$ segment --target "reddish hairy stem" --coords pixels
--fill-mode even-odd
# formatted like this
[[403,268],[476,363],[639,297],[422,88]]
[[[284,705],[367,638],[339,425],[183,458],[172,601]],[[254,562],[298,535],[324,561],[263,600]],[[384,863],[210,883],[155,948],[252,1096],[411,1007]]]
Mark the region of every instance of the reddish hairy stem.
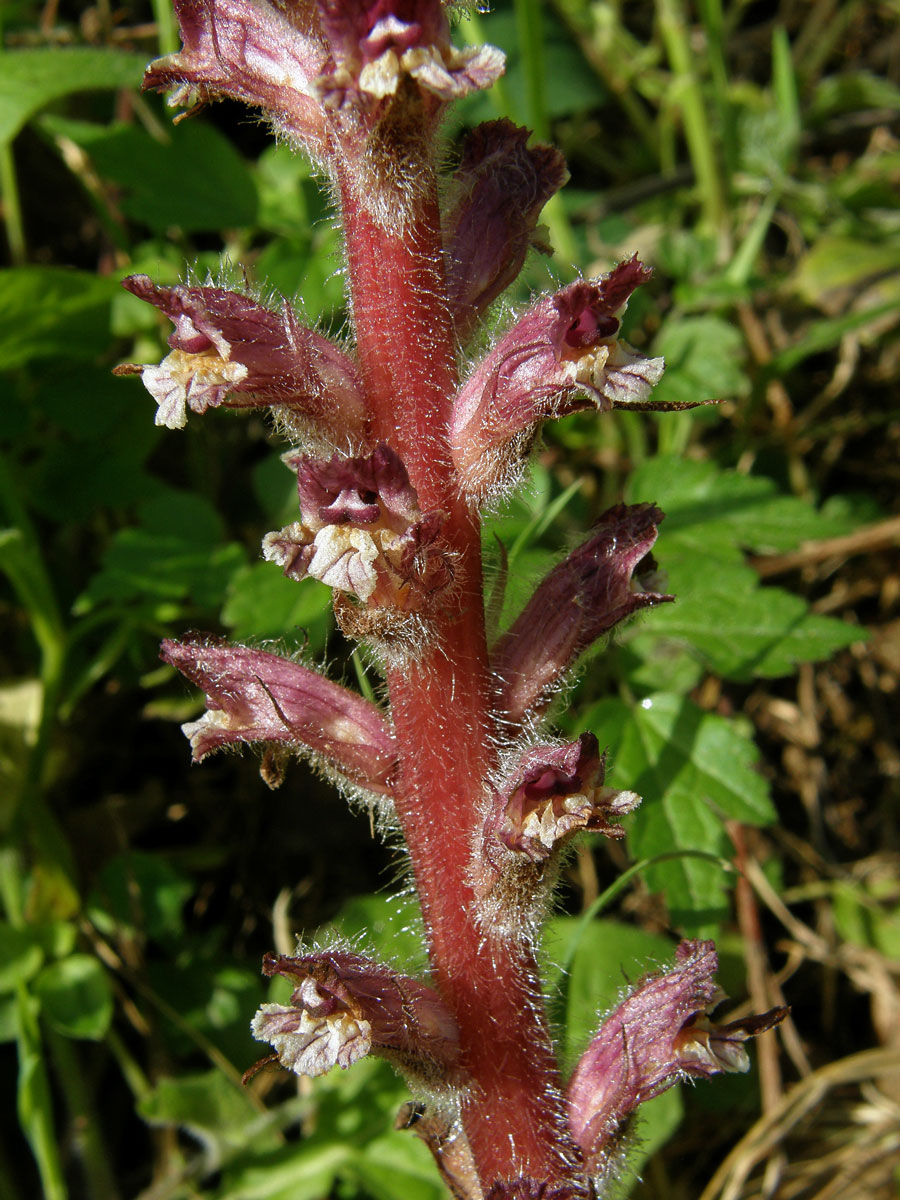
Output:
[[379,227],[345,187],[343,212],[356,339],[368,391],[373,437],[389,441],[402,456],[423,509],[439,506],[449,515],[444,530],[456,553],[453,598],[436,621],[434,643],[418,661],[388,675],[402,776],[397,802],[423,910],[435,981],[458,1020],[464,1064],[475,1084],[462,1112],[466,1131],[483,1184],[525,1176],[557,1183],[575,1176],[576,1151],[568,1135],[553,1048],[541,999],[537,967],[530,949],[487,934],[475,925],[475,901],[468,880],[470,859],[480,825],[483,781],[492,762],[489,670],[484,625],[479,517],[459,498],[446,441],[449,409],[457,383],[453,327],[445,297],[439,215],[435,194],[422,201],[400,237]]

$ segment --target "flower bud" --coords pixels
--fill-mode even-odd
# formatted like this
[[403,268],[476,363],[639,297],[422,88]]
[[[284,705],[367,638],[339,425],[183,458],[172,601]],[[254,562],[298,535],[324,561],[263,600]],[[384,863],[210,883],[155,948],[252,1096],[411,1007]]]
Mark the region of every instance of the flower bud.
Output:
[[451,578],[449,561],[438,540],[445,517],[438,510],[422,514],[405,468],[392,448],[382,443],[369,457],[348,458],[337,455],[325,462],[299,455],[286,460],[296,468],[302,520],[269,535],[263,540],[264,557],[281,565],[285,575],[298,580],[310,575],[369,607],[419,612],[434,594],[447,586]]
[[474,499],[490,498],[516,480],[540,422],[595,405],[601,412],[616,407],[646,406],[651,387],[660,380],[664,367],[663,358],[650,359],[635,351],[619,338],[621,312],[634,289],[648,279],[651,273],[634,257],[597,282],[576,282],[535,304],[499,342],[472,374],[455,400],[450,429],[451,450],[465,491]]
[[116,374],[140,372],[145,386],[159,405],[155,423],[181,429],[186,423],[187,408],[199,414],[212,407],[272,407],[316,431],[340,443],[354,442],[362,435],[366,414],[358,371],[350,359],[328,339],[300,325],[287,303],[281,313],[272,312],[244,295],[215,287],[158,287],[145,275],[127,277],[123,284],[130,292],[160,309],[176,326],[168,341],[173,351],[158,365],[117,367]]
[[336,1065],[345,1068],[370,1051],[393,1060],[402,1069],[427,1077],[433,1082],[450,1082],[459,1072],[459,1040],[457,1026],[448,1008],[432,988],[350,951],[331,950],[298,957],[267,955],[262,964],[266,976],[281,975],[296,984],[288,1006],[264,1003],[250,1026],[255,1038],[272,1043],[283,1066],[299,1075],[321,1075]]
[[392,736],[379,710],[368,701],[296,662],[244,646],[232,646],[214,639],[197,639],[180,642],[165,640],[160,655],[206,693],[209,710],[200,720],[182,725],[197,762],[224,746],[240,743],[273,742],[311,753],[353,783],[373,793],[389,794],[396,771],[396,754]]
[[649,976],[605,1019],[577,1065],[568,1088],[569,1122],[572,1134],[592,1167],[601,1166],[604,1149],[613,1141],[622,1122],[641,1104],[686,1077],[708,1077],[721,1072],[744,1072],[750,1068],[743,1042],[779,1023],[787,1014],[787,1008],[776,1008],[763,1015],[717,1027],[708,1020],[706,1013],[724,997],[713,978],[719,965],[713,941],[683,941],[676,950],[676,968]]
[[556,148],[544,145],[527,148],[529,132],[506,119],[482,123],[465,140],[461,162],[453,176],[444,227],[448,295],[460,340],[466,341],[486,308],[518,276],[530,247],[535,244],[535,230],[539,214],[549,198],[567,182],[568,174],[563,157]]
[[500,683],[500,704],[512,720],[519,721],[528,713],[546,705],[558,680],[598,637],[638,610],[673,598],[640,588],[640,563],[653,567],[649,553],[664,515],[653,504],[617,505],[608,510],[597,522],[591,536],[547,575],[510,629],[498,640],[491,663]]
[[545,862],[555,849],[579,831],[598,832],[614,838],[624,837],[624,831],[616,822],[617,818],[635,809],[641,800],[637,793],[604,787],[605,754],[601,756],[596,736],[585,732],[576,741],[563,745],[534,747],[522,755],[508,781],[494,795],[494,802],[485,833],[502,843],[509,851],[526,856],[534,863]]
[[187,105],[227,96],[262,109],[281,133],[305,146],[315,156],[324,147],[324,124],[320,106],[310,93],[309,82],[317,76],[325,59],[325,49],[316,25],[311,0],[298,0],[283,6],[263,0],[173,0],[183,42],[181,52],[153,61],[145,76],[144,87],[157,90],[176,89],[168,102],[172,105]]

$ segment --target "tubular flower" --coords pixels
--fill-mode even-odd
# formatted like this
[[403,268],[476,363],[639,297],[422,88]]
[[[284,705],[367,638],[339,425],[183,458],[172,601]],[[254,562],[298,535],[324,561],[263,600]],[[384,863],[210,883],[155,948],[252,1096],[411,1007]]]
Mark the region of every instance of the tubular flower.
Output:
[[160,655],[206,693],[209,709],[200,720],[182,725],[197,762],[224,746],[240,743],[274,742],[314,753],[352,782],[374,793],[389,794],[396,769],[396,754],[392,735],[378,709],[361,697],[300,664],[273,654],[209,639],[196,639],[188,641],[163,641]]
[[562,155],[554,146],[538,145],[528,149],[529,131],[503,119],[477,125],[466,138],[460,163],[453,177],[444,229],[448,297],[454,314],[458,337],[464,342],[474,329],[480,315],[519,274],[530,247],[536,244],[536,225],[541,210],[553,194],[563,186],[569,175]]
[[115,369],[120,374],[140,372],[145,386],[158,404],[156,424],[179,429],[186,424],[187,410],[200,414],[214,407],[273,407],[315,430],[340,441],[357,440],[362,433],[366,413],[356,366],[340,349],[322,335],[300,325],[288,304],[277,314],[242,294],[215,287],[158,287],[145,275],[127,277],[123,284],[131,293],[160,309],[176,326],[168,340],[172,351],[159,365],[129,365]]
[[491,662],[500,683],[500,702],[511,720],[520,720],[525,714],[546,705],[554,685],[586,648],[626,617],[641,609],[673,598],[659,593],[641,590],[641,577],[651,574],[655,565],[650,555],[663,514],[653,504],[626,505],[620,503],[603,514],[595,526],[591,537],[548,574],[512,626],[498,641]]
[[519,465],[541,421],[594,405],[602,411],[617,407],[646,407],[651,388],[659,381],[664,369],[664,359],[647,357],[635,351],[619,338],[620,316],[631,293],[651,275],[635,257],[596,282],[577,282],[538,302],[498,343],[473,373],[456,398],[451,420],[450,439],[453,456],[467,492],[474,498],[487,497],[518,478]]
[[283,566],[285,576],[297,579],[312,576],[368,606],[417,611],[451,580],[448,560],[438,541],[445,516],[437,510],[422,514],[402,461],[389,446],[382,444],[368,457],[346,458],[337,455],[324,463],[301,455],[287,461],[296,468],[302,520],[266,537],[263,544],[264,557]]
[[284,976],[295,985],[289,1005],[263,1004],[250,1025],[255,1038],[272,1044],[282,1065],[297,1074],[319,1076],[336,1065],[345,1068],[369,1052],[383,1055],[413,1073],[448,1082],[458,1074],[459,1046],[458,1029],[449,1010],[433,989],[353,952],[335,950],[298,957],[267,955],[263,961],[263,974]]
[[405,76],[442,102],[455,99],[477,89],[489,87],[504,70],[504,55],[492,47],[455,49],[450,42],[449,27],[441,0],[319,0],[322,29],[328,43],[333,66],[318,77],[315,83],[316,92],[329,107],[353,106],[370,107],[397,93]]
[[744,1072],[750,1068],[743,1042],[779,1023],[787,1014],[787,1008],[777,1008],[759,1016],[717,1027],[708,1020],[707,1013],[725,997],[714,981],[718,961],[713,941],[683,941],[676,950],[676,966],[671,971],[650,975],[605,1019],[575,1069],[568,1089],[569,1125],[591,1168],[602,1167],[604,1151],[613,1140],[622,1122],[642,1103],[687,1077],[707,1077],[724,1072]]
[[311,82],[322,70],[326,54],[311,0],[294,0],[285,6],[263,0],[174,0],[183,43],[182,51],[154,61],[145,75],[144,87],[158,90],[175,89],[168,102],[172,105],[187,105],[227,96],[261,108],[283,134],[304,145],[315,156],[324,148],[325,130],[320,104],[311,92]]
[[574,742],[564,745],[535,747],[522,755],[508,783],[495,795],[493,812],[488,824],[489,833],[511,851],[525,855],[535,864],[547,860],[556,847],[580,831],[598,832],[614,838],[624,837],[624,831],[616,822],[617,818],[635,809],[641,800],[637,793],[604,787],[605,754],[601,756],[596,736],[585,732]]

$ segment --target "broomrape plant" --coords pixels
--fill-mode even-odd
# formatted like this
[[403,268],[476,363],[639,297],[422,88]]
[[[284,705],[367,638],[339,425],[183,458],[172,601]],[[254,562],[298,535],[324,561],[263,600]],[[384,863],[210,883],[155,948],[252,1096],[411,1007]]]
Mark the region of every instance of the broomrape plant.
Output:
[[279,135],[310,157],[332,188],[343,229],[353,346],[343,346],[302,325],[286,302],[277,310],[218,286],[160,287],[139,274],[125,286],[172,320],[171,351],[160,365],[132,365],[158,404],[157,423],[180,429],[189,415],[219,407],[268,409],[293,448],[284,459],[297,476],[299,519],[265,537],[262,552],[291,578],[314,577],[333,588],[335,616],[344,635],[363,643],[384,667],[387,702],[382,708],[295,660],[206,637],[164,642],[161,656],[206,693],[208,712],[184,728],[196,761],[235,742],[265,745],[264,777],[276,784],[286,756],[303,753],[404,837],[427,932],[431,979],[417,981],[342,944],[265,957],[263,971],[293,984],[290,1004],[263,1004],[251,1026],[285,1069],[313,1077],[371,1053],[385,1057],[406,1077],[415,1100],[409,1122],[429,1147],[452,1194],[462,1200],[588,1200],[615,1178],[630,1117],[639,1105],[681,1079],[748,1069],[744,1041],[781,1020],[786,1010],[720,1026],[708,1016],[720,999],[713,942],[682,941],[673,967],[640,981],[602,1021],[567,1083],[560,1076],[536,958],[540,935],[565,847],[583,830],[621,837],[619,818],[640,804],[640,796],[605,785],[602,748],[590,732],[567,744],[548,728],[548,709],[583,651],[631,614],[672,598],[653,590],[652,549],[663,514],[653,504],[615,505],[541,583],[514,623],[488,645],[483,594],[480,516],[517,487],[542,422],[582,409],[651,408],[664,361],[635,352],[620,336],[622,311],[650,272],[634,257],[599,279],[580,280],[538,300],[475,362],[465,351],[489,306],[517,276],[533,243],[542,206],[567,180],[562,156],[507,120],[489,121],[469,134],[453,174],[439,175],[439,130],[448,103],[497,80],[504,56],[492,47],[456,49],[442,0],[175,0],[184,49],[149,66],[144,86],[171,91],[170,103],[192,108],[225,95],[260,109]]

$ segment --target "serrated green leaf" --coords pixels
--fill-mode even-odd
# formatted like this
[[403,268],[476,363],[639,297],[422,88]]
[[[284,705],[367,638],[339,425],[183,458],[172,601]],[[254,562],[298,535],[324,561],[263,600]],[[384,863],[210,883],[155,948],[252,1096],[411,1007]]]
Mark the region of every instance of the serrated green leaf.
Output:
[[653,639],[670,640],[696,654],[707,667],[729,678],[775,677],[791,673],[798,662],[820,660],[865,635],[836,619],[809,614],[805,601],[776,587],[762,587],[756,572],[744,564],[742,548],[763,551],[786,551],[804,541],[847,534],[857,525],[852,507],[836,506],[823,513],[799,498],[780,495],[771,480],[718,469],[714,464],[659,457],[647,461],[631,478],[628,491],[630,501],[653,500],[667,513],[654,552],[665,577],[665,587],[676,596],[675,604],[662,606],[624,634],[630,650],[644,659],[653,653]]
[[[618,699],[606,699],[592,706],[579,721],[580,728],[592,730],[611,751],[610,781],[615,787],[633,789],[643,796],[643,803],[628,823],[628,849],[635,858],[649,858],[683,848],[729,858],[731,847],[722,821],[731,819],[762,826],[776,819],[765,781],[754,769],[759,754],[754,744],[731,722],[702,710],[684,697],[659,693],[630,708]],[[685,928],[695,928],[724,915],[728,876],[721,866],[704,859],[684,858],[653,865],[646,873],[648,887],[664,892],[673,919]]]
[[9,50],[0,52],[0,143],[10,141],[31,117],[52,101],[75,92],[93,89],[139,88],[147,63],[146,56],[86,47]]
[[95,957],[84,954],[73,954],[66,958],[46,966],[36,978],[33,987],[41,1003],[42,1015],[56,1031],[68,1037],[100,1041],[105,1035],[111,1022],[113,1010],[113,997],[111,985],[105,970]]
[[676,597],[676,603],[659,607],[649,618],[630,627],[635,637],[626,632],[622,635],[633,652],[647,654],[653,639],[670,640],[691,650],[708,668],[729,679],[775,678],[791,674],[799,662],[819,661],[865,636],[858,628],[833,618],[810,614],[804,600],[780,588],[759,586],[759,578],[750,567],[701,559],[695,553],[678,555],[664,542],[658,552],[658,561],[666,576],[666,586]]
[[111,302],[119,287],[118,281],[75,270],[55,267],[20,267],[0,271],[0,370],[10,370],[39,359],[59,356],[81,361],[94,359],[108,350]]
[[693,548],[705,558],[713,556],[741,561],[740,547],[759,552],[791,550],[805,541],[844,535],[856,528],[860,519],[852,507],[818,510],[805,500],[779,493],[774,482],[766,477],[743,474],[733,470],[723,470],[711,461],[694,461],[672,455],[649,458],[630,477],[626,493],[629,502],[651,501],[658,504],[667,516],[660,530],[660,544],[677,536],[680,545]]

